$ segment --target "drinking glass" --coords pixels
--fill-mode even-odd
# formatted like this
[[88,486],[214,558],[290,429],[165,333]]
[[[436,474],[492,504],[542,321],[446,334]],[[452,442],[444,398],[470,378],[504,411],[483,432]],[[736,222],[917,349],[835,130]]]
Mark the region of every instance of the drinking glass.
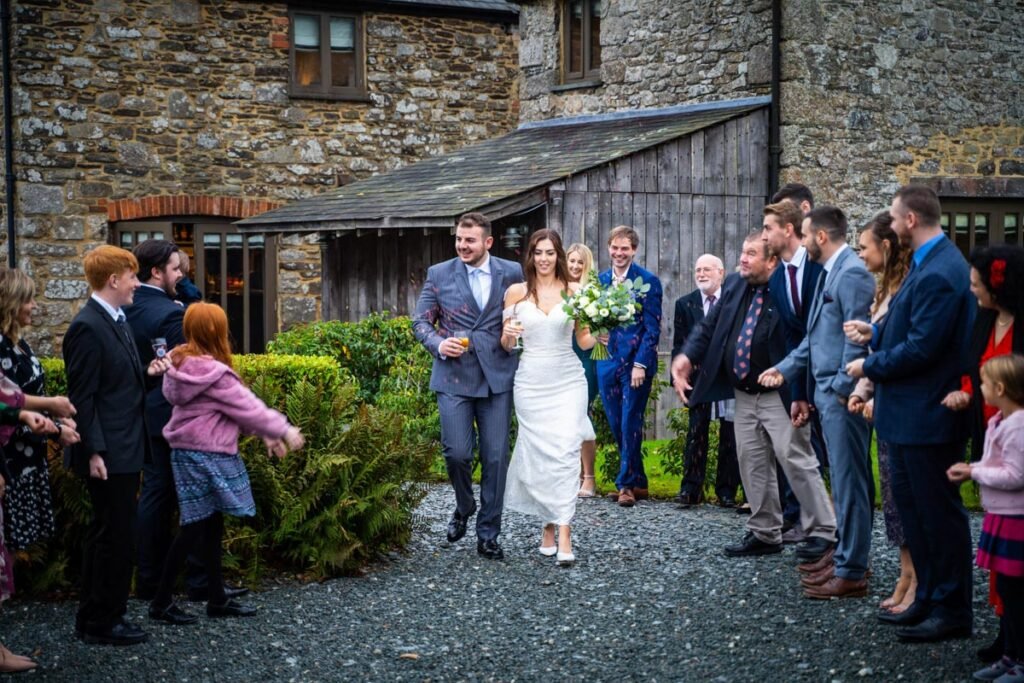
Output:
[[465,330],[457,330],[452,333],[452,336],[458,339],[463,348],[468,349],[470,346],[470,339],[469,332]]
[[508,324],[517,330],[517,335],[515,344],[513,348],[518,351],[522,351],[524,348],[522,335],[523,327],[524,327],[520,319],[514,315],[509,318]]

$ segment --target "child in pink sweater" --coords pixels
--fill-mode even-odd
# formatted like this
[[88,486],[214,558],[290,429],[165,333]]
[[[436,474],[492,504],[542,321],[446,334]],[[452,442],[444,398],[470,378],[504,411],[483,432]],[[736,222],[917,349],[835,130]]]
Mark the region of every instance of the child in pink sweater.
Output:
[[303,447],[303,435],[280,413],[269,408],[245,386],[232,368],[227,316],[219,306],[195,302],[185,313],[182,330],[187,343],[171,352],[172,366],[164,377],[163,393],[173,408],[172,417],[162,432],[171,447],[171,463],[180,509],[180,531],[168,552],[157,592],[149,608],[150,618],[174,624],[191,624],[198,619],[173,603],[173,590],[186,554],[196,547],[207,569],[209,597],[206,614],[211,617],[254,616],[256,609],[225,598],[221,573],[221,550],[224,513],[242,517],[256,514],[247,472],[237,449],[240,432],[262,436],[272,454],[279,455]]
[[1011,354],[992,358],[981,367],[981,391],[986,403],[999,410],[988,422],[982,460],[976,463],[957,463],[948,469],[948,478],[956,484],[971,478],[980,485],[983,506],[986,511],[976,559],[977,565],[996,573],[996,588],[1004,606],[1003,619],[1008,632],[1007,653],[1002,659],[974,674],[975,679],[998,681],[1002,683],[1024,682],[1024,617],[1024,356]]

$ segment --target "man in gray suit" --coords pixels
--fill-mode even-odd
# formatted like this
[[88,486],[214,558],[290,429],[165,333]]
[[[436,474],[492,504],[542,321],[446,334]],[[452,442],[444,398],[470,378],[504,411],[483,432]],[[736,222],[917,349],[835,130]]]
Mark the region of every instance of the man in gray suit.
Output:
[[847,220],[842,211],[834,207],[822,206],[810,212],[803,221],[803,243],[810,258],[825,268],[808,316],[807,333],[800,345],[776,366],[764,372],[759,380],[766,386],[778,386],[784,381],[791,381],[808,370],[814,384],[807,394],[813,396],[813,406],[819,413],[831,464],[831,480],[838,527],[838,544],[830,560],[827,554],[820,562],[801,565],[805,597],[815,599],[859,597],[867,594],[866,576],[873,512],[871,497],[872,476],[869,451],[869,427],[862,417],[847,410],[848,398],[857,381],[844,371],[848,362],[867,355],[866,347],[849,342],[843,330],[843,322],[850,320],[868,320],[875,287],[875,281],[846,242]]
[[467,213],[458,220],[455,245],[458,257],[430,267],[419,298],[413,322],[414,335],[434,357],[430,387],[437,395],[440,416],[442,448],[449,476],[455,492],[456,507],[447,529],[447,540],[453,543],[465,536],[468,519],[477,509],[472,487],[473,446],[479,444],[481,467],[480,510],[476,523],[478,553],[489,559],[503,559],[503,550],[498,542],[509,453],[509,436],[513,382],[518,363],[516,352],[507,352],[500,344],[503,296],[510,285],[524,281],[521,265],[488,254],[493,242],[490,221],[481,213]]

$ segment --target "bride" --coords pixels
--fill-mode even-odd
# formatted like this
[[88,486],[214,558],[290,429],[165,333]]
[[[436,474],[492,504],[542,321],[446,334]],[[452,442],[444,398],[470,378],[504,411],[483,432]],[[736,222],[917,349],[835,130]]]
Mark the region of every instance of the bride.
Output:
[[[579,481],[580,450],[583,442],[596,437],[587,414],[588,391],[584,370],[572,347],[572,336],[575,330],[577,344],[584,349],[592,348],[597,340],[584,328],[574,330],[574,323],[562,309],[562,293],[577,291],[579,284],[570,283],[566,257],[559,234],[543,228],[532,235],[527,250],[524,270],[526,282],[510,286],[505,295],[504,326],[500,344],[512,351],[520,337],[523,349],[514,383],[514,403],[518,426],[518,435],[507,477],[505,508],[539,517],[544,524],[539,552],[546,556],[555,555],[559,566],[569,566],[575,561],[570,536],[570,524],[575,511]],[[558,529],[557,545],[555,538],[556,525]]]

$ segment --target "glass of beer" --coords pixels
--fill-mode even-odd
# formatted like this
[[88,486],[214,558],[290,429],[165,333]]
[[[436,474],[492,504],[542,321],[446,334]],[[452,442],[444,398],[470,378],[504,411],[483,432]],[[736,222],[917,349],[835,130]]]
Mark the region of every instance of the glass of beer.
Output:
[[468,349],[470,346],[470,342],[469,331],[465,330],[456,330],[451,335],[457,339],[464,349]]
[[523,329],[523,325],[520,319],[514,315],[509,318],[508,322],[510,326],[517,330],[517,335],[515,344],[513,348],[518,351],[522,351],[524,349],[522,335]]

